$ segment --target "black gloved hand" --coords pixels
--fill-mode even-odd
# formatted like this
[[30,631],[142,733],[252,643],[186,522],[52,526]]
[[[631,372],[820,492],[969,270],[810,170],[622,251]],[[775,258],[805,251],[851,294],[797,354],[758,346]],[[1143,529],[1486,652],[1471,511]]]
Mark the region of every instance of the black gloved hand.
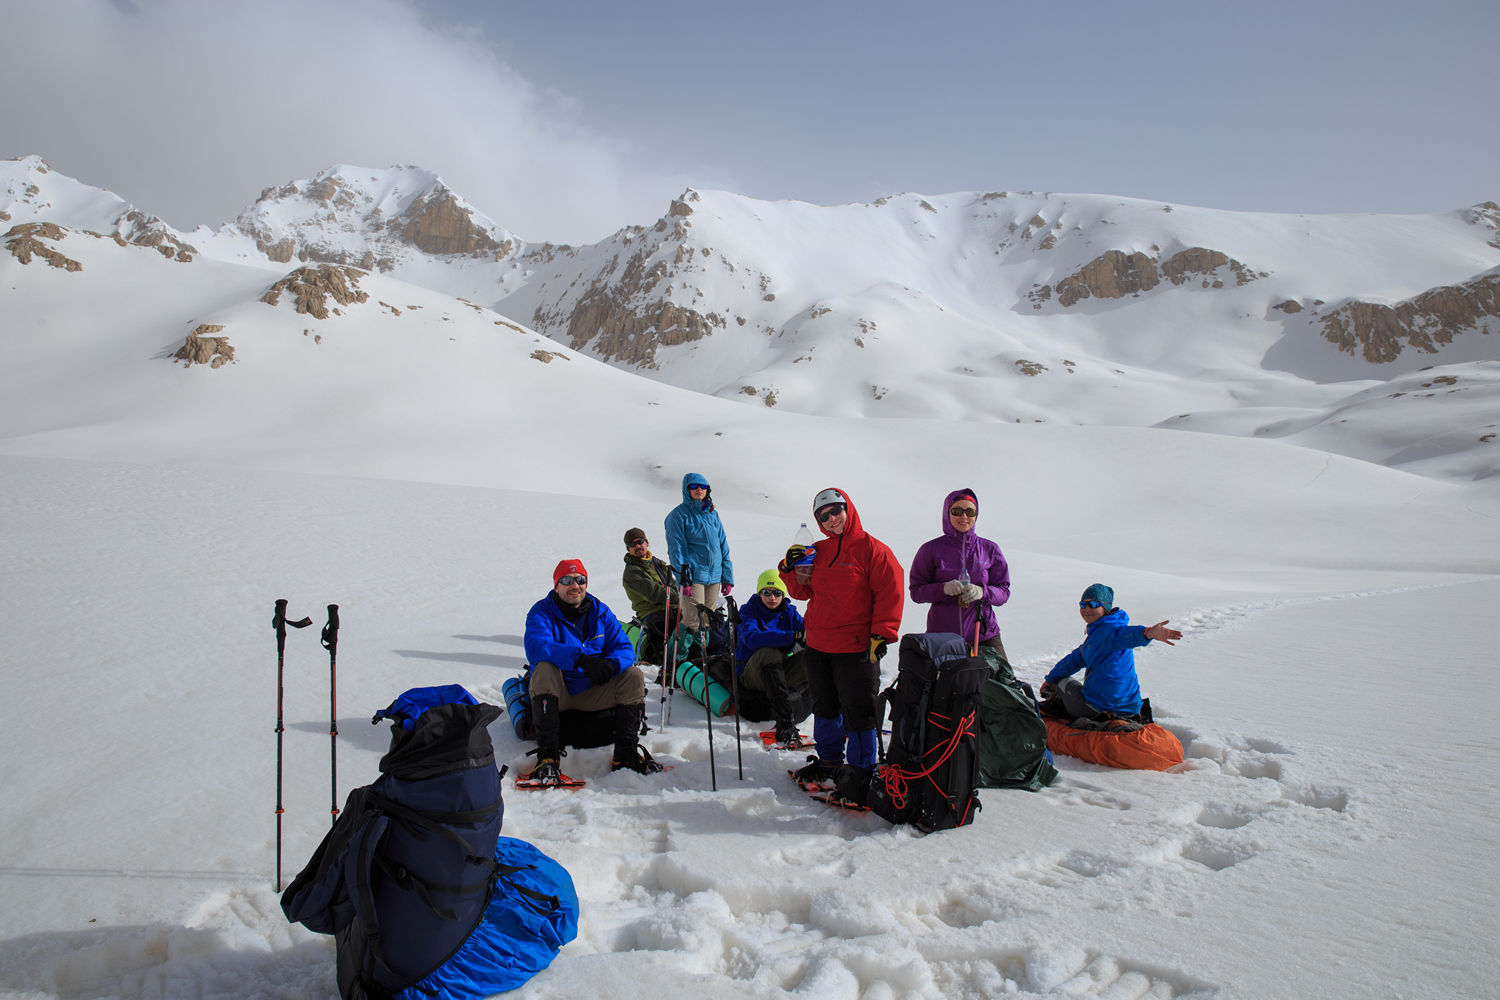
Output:
[[885,654],[887,645],[887,640],[878,636],[870,636],[869,658],[869,662],[873,664],[878,664]]
[[614,661],[599,655],[585,654],[576,658],[575,666],[585,674],[593,685],[601,685],[609,681],[618,671],[618,664]]
[[806,549],[803,545],[795,544],[788,548],[785,555],[784,561],[778,569],[783,572],[789,572],[799,561],[805,557]]

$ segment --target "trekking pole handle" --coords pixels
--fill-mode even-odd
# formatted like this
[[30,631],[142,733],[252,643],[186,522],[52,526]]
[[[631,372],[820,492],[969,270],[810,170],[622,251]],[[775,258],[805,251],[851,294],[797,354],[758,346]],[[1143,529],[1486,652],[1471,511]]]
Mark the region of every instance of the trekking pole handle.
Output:
[[284,644],[287,627],[304,628],[312,624],[312,620],[309,616],[296,621],[287,620],[286,611],[288,599],[277,599],[275,603],[275,607],[272,625],[277,634],[279,646]]
[[339,606],[335,604],[327,605],[328,617],[327,623],[323,628],[321,638],[323,646],[332,653],[336,652],[339,624]]

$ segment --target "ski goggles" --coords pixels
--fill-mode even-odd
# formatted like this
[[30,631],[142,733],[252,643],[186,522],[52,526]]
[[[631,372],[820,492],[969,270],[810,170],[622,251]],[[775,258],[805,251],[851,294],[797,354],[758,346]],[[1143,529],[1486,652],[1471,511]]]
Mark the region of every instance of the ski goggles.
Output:
[[844,504],[834,504],[826,507],[816,512],[816,518],[819,523],[825,523],[833,517],[837,515],[845,512],[846,508]]
[[1102,608],[1104,607],[1103,603],[1097,600],[1084,600],[1079,602],[1079,608]]
[[972,519],[977,518],[978,512],[976,508],[954,506],[947,511],[951,516]]
[[564,575],[557,580],[559,584],[565,586],[571,586],[575,585],[582,586],[586,586],[588,581],[587,575]]
[[783,592],[777,589],[768,587],[760,590],[759,595],[760,597],[769,599],[775,597],[780,597],[784,596]]

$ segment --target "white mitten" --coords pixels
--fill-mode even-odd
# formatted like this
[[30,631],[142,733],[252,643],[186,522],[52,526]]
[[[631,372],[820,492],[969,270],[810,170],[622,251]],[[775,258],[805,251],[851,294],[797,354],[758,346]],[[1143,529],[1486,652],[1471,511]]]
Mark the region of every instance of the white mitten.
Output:
[[961,601],[966,604],[973,603],[978,601],[983,598],[984,592],[982,588],[976,584],[970,583],[962,588],[959,596]]
[[957,580],[951,580],[946,582],[943,586],[944,593],[949,596],[958,596],[965,586]]

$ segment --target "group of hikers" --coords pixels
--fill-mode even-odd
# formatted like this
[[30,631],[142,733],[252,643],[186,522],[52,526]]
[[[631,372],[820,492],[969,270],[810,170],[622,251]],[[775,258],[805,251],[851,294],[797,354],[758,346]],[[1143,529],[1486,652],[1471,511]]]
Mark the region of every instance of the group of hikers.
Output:
[[[799,782],[830,782],[837,770],[845,787],[851,771],[866,782],[876,763],[881,659],[898,637],[906,597],[929,606],[926,631],[961,635],[974,652],[1003,663],[1007,659],[994,611],[1010,600],[1010,571],[999,545],[976,532],[980,506],[974,489],[953,490],[942,507],[942,533],[917,549],[908,576],[890,548],[866,531],[847,491],[830,487],[816,493],[811,507],[822,541],[793,543],[777,566],[758,575],[755,592],[740,604],[732,667],[739,690],[764,696],[775,717],[775,743],[788,748],[802,744],[798,726],[811,706],[815,754],[797,774]],[[689,472],[682,480],[682,501],[664,519],[668,559],[653,556],[647,534],[638,527],[626,531],[623,582],[644,641],[638,647],[609,607],[588,592],[588,572],[578,558],[563,559],[553,570],[553,591],[531,606],[524,638],[537,762],[526,779],[542,787],[562,782],[562,711],[615,709],[612,768],[650,774],[663,769],[640,742],[648,681],[642,665],[662,664],[659,683],[670,684],[673,665],[664,655],[665,646],[692,646],[713,623],[713,611],[735,586],[728,541],[705,476]],[[1049,671],[1039,693],[1059,700],[1071,715],[1132,715],[1142,709],[1132,650],[1155,640],[1171,644],[1182,636],[1165,622],[1133,627],[1108,586],[1092,584],[1079,601],[1087,639]],[[806,602],[800,614],[792,601]]]

